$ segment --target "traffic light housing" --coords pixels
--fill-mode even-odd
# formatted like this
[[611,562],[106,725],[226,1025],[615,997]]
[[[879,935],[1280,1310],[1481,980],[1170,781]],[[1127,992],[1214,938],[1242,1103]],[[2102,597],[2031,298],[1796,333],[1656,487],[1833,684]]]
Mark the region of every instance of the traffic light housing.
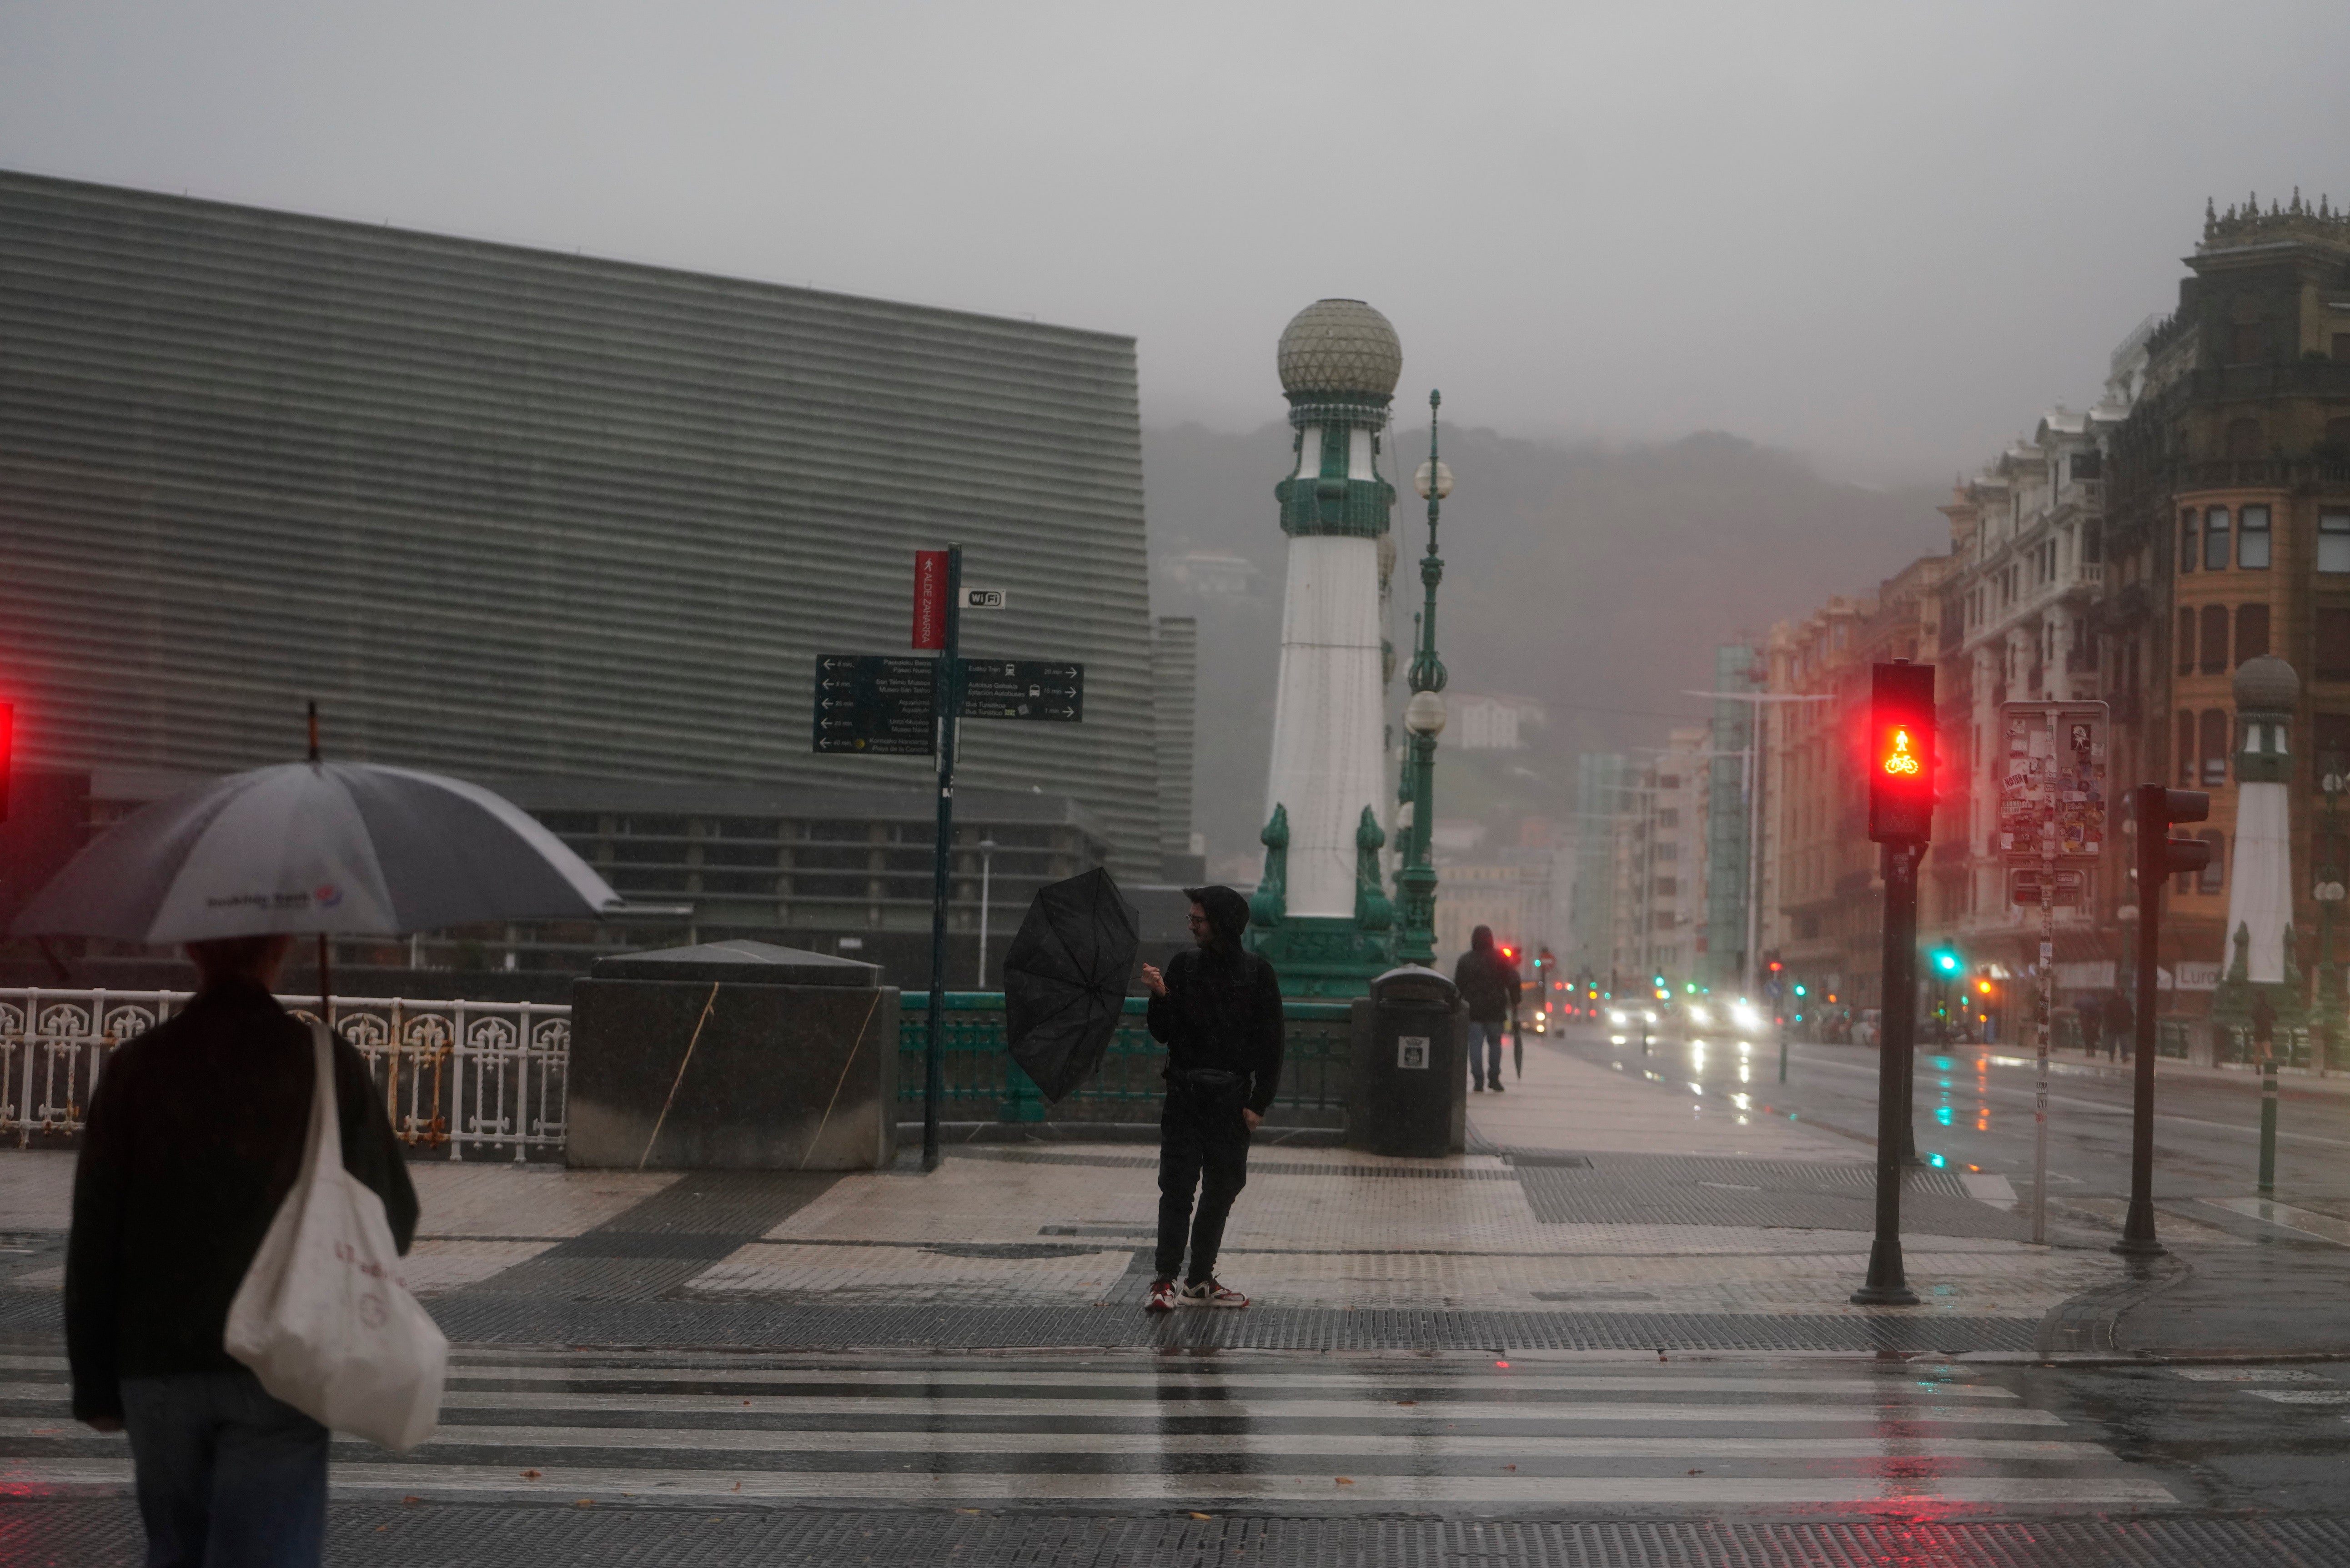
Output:
[[1872,841],[1924,843],[1929,839],[1936,791],[1935,673],[1933,665],[1904,661],[1873,665],[1869,742],[1869,837]]
[[2142,901],[2159,888],[2161,880],[2170,874],[2202,871],[2210,862],[2212,846],[2201,839],[2178,839],[2168,836],[2170,825],[2209,820],[2210,797],[2207,792],[2168,788],[2155,784],[2140,784],[2135,790],[2136,836],[2139,859],[2139,889]]

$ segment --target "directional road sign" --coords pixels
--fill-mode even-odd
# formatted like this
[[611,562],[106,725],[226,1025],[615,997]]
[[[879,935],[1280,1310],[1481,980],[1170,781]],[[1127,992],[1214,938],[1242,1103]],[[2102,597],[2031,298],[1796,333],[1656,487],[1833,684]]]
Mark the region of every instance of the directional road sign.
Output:
[[817,753],[859,753],[870,754],[931,755],[935,753],[935,659],[888,656],[818,655],[813,711],[813,749]]
[[1038,660],[967,660],[962,717],[1070,722],[1082,722],[1084,667],[1081,663]]

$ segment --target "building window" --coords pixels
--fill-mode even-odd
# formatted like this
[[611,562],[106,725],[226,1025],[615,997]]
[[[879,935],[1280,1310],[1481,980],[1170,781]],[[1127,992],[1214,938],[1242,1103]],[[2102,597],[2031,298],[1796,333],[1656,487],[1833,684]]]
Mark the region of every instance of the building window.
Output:
[[2195,611],[2191,608],[2181,608],[2178,613],[2178,628],[2177,639],[2178,675],[2186,676],[2195,672],[2195,653],[2197,639],[2197,623]]
[[2205,606],[2200,615],[2199,663],[2200,672],[2207,675],[2225,673],[2229,667],[2229,614],[2226,606]]
[[2101,530],[2099,524],[2094,522],[2083,524],[2080,533],[2080,560],[2085,564],[2096,564],[2101,562]]
[[2263,323],[2246,323],[2234,326],[2230,337],[2230,363],[2246,363],[2258,361],[2265,357],[2268,336]]
[[1660,876],[1652,878],[1652,896],[1659,898],[1671,898],[1677,896],[1677,878],[1670,876]]
[[2235,662],[2241,664],[2251,659],[2264,656],[2270,651],[2270,607],[2263,603],[2239,605],[2236,615]]
[[2207,512],[2204,527],[2203,564],[2206,569],[2218,570],[2227,568],[2230,557],[2230,514],[2226,507],[2212,507]]
[[2178,763],[2178,786],[2184,788],[2193,788],[2197,781],[2194,714],[2182,710],[2178,713],[2176,727]]
[[2316,568],[2320,573],[2350,573],[2350,511],[2325,511],[2319,516]]
[[2314,664],[2316,678],[2333,680],[2350,679],[2350,607],[2321,607],[2314,613]]
[[2211,846],[2209,863],[2197,875],[2201,893],[2215,894],[2222,890],[2224,883],[2226,844],[2225,836],[2218,831],[2205,830],[2197,835]]
[[2198,555],[2197,515],[2194,510],[2189,509],[2181,512],[2178,555],[2178,570],[2184,574],[2196,570]]
[[2332,358],[2335,362],[2350,362],[2350,332],[2337,332],[2333,335],[2331,347]]
[[2207,789],[2225,784],[2227,774],[2227,752],[2230,737],[2230,725],[2226,711],[2214,709],[2202,711],[2199,723],[2199,745],[2201,765],[2201,787]]
[[2271,564],[2271,508],[2266,505],[2246,505],[2241,509],[2239,521],[2238,566],[2249,569],[2266,569]]
[[1675,807],[1658,808],[1656,815],[1657,826],[1660,829],[1677,828],[1679,825],[1679,809]]

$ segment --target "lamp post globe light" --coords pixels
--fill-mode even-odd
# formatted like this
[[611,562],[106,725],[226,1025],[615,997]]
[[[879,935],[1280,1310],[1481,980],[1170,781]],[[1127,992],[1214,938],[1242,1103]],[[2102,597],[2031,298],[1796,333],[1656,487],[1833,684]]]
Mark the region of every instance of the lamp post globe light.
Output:
[[1430,390],[1430,456],[1414,472],[1414,490],[1427,504],[1429,532],[1427,551],[1419,564],[1424,597],[1408,680],[1413,694],[1405,708],[1404,722],[1409,736],[1399,793],[1407,812],[1399,846],[1401,863],[1397,873],[1398,934],[1397,955],[1401,961],[1427,965],[1434,961],[1434,906],[1437,880],[1430,859],[1433,820],[1433,773],[1437,742],[1447,717],[1441,695],[1448,675],[1436,649],[1436,595],[1443,572],[1437,544],[1441,502],[1451,493],[1454,475],[1440,456],[1438,421],[1441,392]]

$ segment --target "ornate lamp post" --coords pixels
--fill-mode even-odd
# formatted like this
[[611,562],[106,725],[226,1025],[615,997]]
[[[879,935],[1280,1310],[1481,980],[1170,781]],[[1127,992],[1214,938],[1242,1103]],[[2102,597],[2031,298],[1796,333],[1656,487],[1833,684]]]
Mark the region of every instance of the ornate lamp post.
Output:
[[[2342,975],[2332,956],[2331,929],[2335,909],[2345,897],[2345,868],[2333,863],[2316,867],[2312,895],[2320,911],[2320,940],[2315,977],[2317,1035],[2322,1058],[2316,1064],[2321,1073],[2331,1068],[2335,1052],[2335,1022],[2343,998]],[[2338,753],[2328,752],[2319,758],[2321,789],[2325,802],[2324,843],[2330,857],[2337,842],[2335,815],[2340,796],[2350,784],[2350,777],[2345,777],[2344,760]]]
[[1404,709],[1404,722],[1409,736],[1400,794],[1410,814],[1399,847],[1402,863],[1396,877],[1399,909],[1398,958],[1404,962],[1431,964],[1434,959],[1434,896],[1437,881],[1430,859],[1433,816],[1433,771],[1438,738],[1448,717],[1440,694],[1448,675],[1435,649],[1436,593],[1443,573],[1437,544],[1440,503],[1451,492],[1452,473],[1439,457],[1437,419],[1440,392],[1430,390],[1431,430],[1430,456],[1414,473],[1414,488],[1428,504],[1429,543],[1419,568],[1425,590],[1424,607],[1416,619],[1415,650],[1407,679],[1413,694]]

